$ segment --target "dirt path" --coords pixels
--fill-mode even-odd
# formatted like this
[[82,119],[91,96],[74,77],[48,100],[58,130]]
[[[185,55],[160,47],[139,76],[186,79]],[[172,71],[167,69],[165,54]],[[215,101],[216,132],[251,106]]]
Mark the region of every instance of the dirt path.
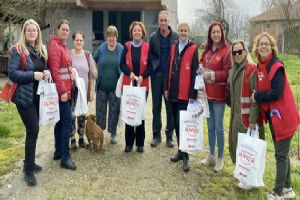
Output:
[[[167,148],[165,145],[165,137],[162,143],[156,148],[150,148],[150,142],[152,137],[151,124],[152,120],[151,107],[151,96],[147,104],[146,132],[145,151],[142,155],[134,150],[132,153],[124,153],[124,128],[118,129],[118,145],[110,145],[110,137],[106,132],[105,137],[105,147],[106,151],[98,154],[84,149],[80,149],[76,152],[71,154],[78,167],[77,171],[71,171],[60,168],[59,161],[53,161],[52,158],[54,149],[53,128],[41,128],[37,149],[37,163],[43,165],[43,171],[36,176],[38,183],[36,187],[27,187],[23,179],[22,166],[22,161],[19,161],[15,170],[4,177],[0,186],[0,199],[26,199],[30,200],[55,199],[201,199],[201,186],[208,183],[209,175],[201,169],[199,157],[191,156],[191,171],[187,173],[182,172],[182,162],[174,164],[170,162],[169,157],[177,151],[177,148]],[[90,112],[95,114],[95,108],[94,103],[90,106]]]

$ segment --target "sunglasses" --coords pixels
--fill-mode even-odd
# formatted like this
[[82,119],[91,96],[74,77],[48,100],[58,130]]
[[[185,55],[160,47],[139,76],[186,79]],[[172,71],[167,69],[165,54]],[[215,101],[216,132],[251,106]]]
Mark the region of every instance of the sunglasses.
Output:
[[242,54],[244,50],[245,49],[239,49],[241,50],[232,51],[232,55],[235,56],[242,55]]

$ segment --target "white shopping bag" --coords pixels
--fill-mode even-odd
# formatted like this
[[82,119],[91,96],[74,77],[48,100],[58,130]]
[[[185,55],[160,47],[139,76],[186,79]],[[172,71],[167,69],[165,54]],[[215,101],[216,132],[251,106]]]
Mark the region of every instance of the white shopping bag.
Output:
[[77,76],[76,79],[75,79],[78,90],[78,93],[75,106],[73,111],[72,114],[74,116],[79,116],[84,115],[88,112],[87,95],[84,79]]
[[180,138],[180,142],[179,148],[181,151],[193,154],[204,149],[203,132],[203,121],[201,116],[195,118],[187,111],[180,111]]
[[250,129],[248,129],[247,133],[238,133],[238,141],[236,153],[236,166],[234,172],[234,177],[238,179],[239,181],[244,183],[249,186],[256,187],[264,186],[263,177],[265,166],[266,149],[267,145],[266,141],[259,139],[258,126],[257,127],[254,135],[252,134]]
[[56,88],[55,83],[53,83],[51,76],[49,80],[50,81],[43,80],[39,81],[39,85],[38,88],[37,93],[40,94],[39,116],[39,124],[44,126],[49,125],[53,125],[60,120],[59,105],[59,101],[58,94]]
[[115,88],[115,93],[117,97],[121,98],[122,94],[122,88],[123,78],[123,74],[122,72],[117,82],[116,89]]
[[135,87],[131,85],[124,85],[123,88],[123,93],[121,99],[121,117],[124,122],[129,125],[134,126],[138,126],[142,124],[142,121],[145,117],[145,111],[143,110],[145,106],[146,100],[146,88],[144,87]]

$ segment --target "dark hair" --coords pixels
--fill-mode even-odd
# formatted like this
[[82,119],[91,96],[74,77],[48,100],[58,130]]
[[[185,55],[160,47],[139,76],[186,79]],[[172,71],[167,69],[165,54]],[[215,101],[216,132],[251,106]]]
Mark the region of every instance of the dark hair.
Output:
[[70,23],[66,20],[61,20],[58,24],[57,29],[61,29],[60,28],[62,24],[67,24],[70,28]]
[[73,42],[75,39],[77,34],[80,34],[82,37],[84,41],[85,36],[84,38],[84,33],[82,31],[78,31],[78,30],[74,32],[72,36]]

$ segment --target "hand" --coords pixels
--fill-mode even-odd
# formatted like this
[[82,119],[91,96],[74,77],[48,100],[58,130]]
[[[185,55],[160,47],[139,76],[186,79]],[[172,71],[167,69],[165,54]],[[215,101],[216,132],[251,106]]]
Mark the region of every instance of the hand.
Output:
[[43,79],[44,78],[44,74],[41,72],[34,72],[34,79],[38,81]]
[[67,94],[66,92],[61,95],[61,100],[62,102],[66,102],[68,100],[67,97],[68,99]]
[[44,70],[43,73],[44,76],[44,80],[48,80],[50,77],[50,71],[46,70]]
[[249,128],[252,129],[256,129],[256,124],[249,123]]
[[132,81],[135,80],[135,75],[132,71],[130,74],[130,78]]
[[251,95],[251,103],[255,103],[256,102],[255,97],[255,92],[257,91],[253,90],[253,93]]
[[200,62],[197,72],[201,74],[204,73],[204,69],[201,63]]
[[139,76],[137,82],[138,85],[141,85],[143,80],[143,77],[141,76]]
[[78,73],[76,69],[74,68],[72,68],[71,75],[71,80],[75,80],[78,75]]
[[205,71],[204,74],[204,79],[206,80],[210,80],[211,78],[211,73],[207,71]]
[[166,90],[164,91],[164,95],[166,99],[167,101],[168,99],[169,94],[168,90]]

